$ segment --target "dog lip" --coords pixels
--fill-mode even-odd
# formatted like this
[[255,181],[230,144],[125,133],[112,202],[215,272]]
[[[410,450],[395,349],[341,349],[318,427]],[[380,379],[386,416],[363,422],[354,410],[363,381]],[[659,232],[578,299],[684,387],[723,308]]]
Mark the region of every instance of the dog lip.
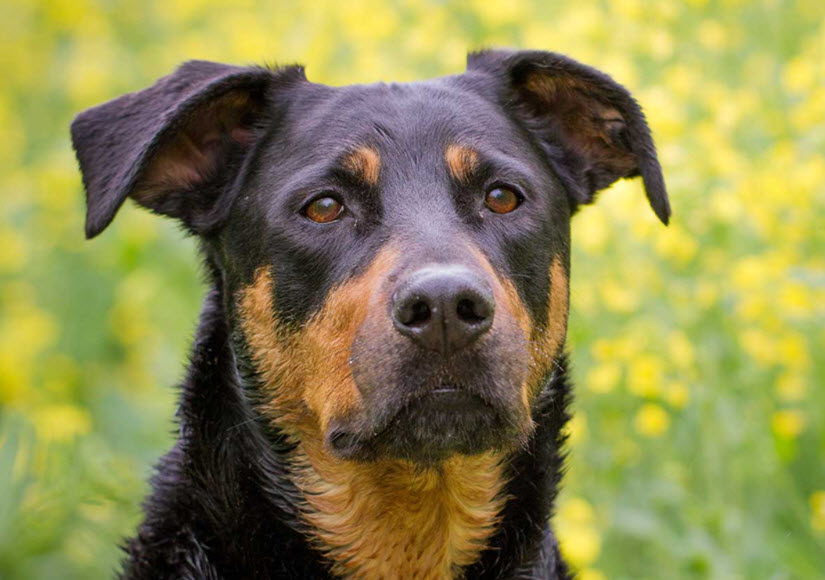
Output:
[[442,394],[462,392],[460,388],[454,387],[444,386],[446,387],[440,387],[432,390],[427,394]]
[[341,426],[333,427],[327,431],[326,442],[331,451],[343,459],[354,459],[359,456],[363,446],[384,436],[397,425],[398,418],[415,406],[437,406],[440,410],[458,413],[483,410],[499,414],[500,410],[480,395],[468,389],[447,384],[436,387],[410,399],[390,417],[388,421],[379,428],[374,428],[365,433],[360,433]]

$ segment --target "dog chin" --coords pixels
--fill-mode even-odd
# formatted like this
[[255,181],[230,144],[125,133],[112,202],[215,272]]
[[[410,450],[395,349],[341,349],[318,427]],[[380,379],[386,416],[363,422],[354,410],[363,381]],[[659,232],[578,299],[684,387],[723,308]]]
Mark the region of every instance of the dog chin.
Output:
[[385,459],[402,459],[425,465],[440,462],[454,455],[476,455],[491,451],[502,451],[515,448],[524,443],[528,429],[512,419],[505,411],[490,404],[479,396],[460,389],[444,388],[435,390],[410,402],[398,411],[383,429],[378,430],[360,429],[332,428],[327,435],[328,448],[341,459],[367,462]]

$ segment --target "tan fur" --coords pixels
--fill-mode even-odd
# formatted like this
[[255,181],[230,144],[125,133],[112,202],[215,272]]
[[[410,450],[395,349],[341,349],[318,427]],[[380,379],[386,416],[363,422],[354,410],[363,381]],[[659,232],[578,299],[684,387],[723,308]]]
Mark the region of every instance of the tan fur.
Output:
[[371,295],[377,291],[381,281],[395,259],[396,251],[384,250],[364,274],[332,291],[322,310],[312,318],[301,332],[290,334],[283,330],[274,316],[272,280],[268,268],[258,270],[253,284],[242,291],[239,302],[243,328],[266,384],[271,389],[269,402],[263,410],[275,419],[278,426],[299,440],[309,437],[320,437],[335,415],[343,415],[358,408],[361,403],[360,395],[353,381],[349,364],[350,348],[356,332],[367,316]]
[[345,156],[343,162],[346,168],[367,185],[373,187],[377,185],[379,179],[381,167],[381,160],[380,155],[377,150],[369,146],[360,146]]
[[242,327],[269,392],[270,402],[262,409],[298,444],[292,465],[296,482],[305,497],[304,515],[320,547],[332,560],[336,574],[357,578],[450,578],[455,569],[475,562],[493,533],[505,499],[500,495],[505,482],[500,457],[491,453],[473,457],[456,456],[435,467],[421,468],[401,460],[386,460],[373,463],[360,463],[336,459],[324,448],[323,433],[333,417],[359,410],[362,401],[351,375],[348,358],[353,337],[370,312],[369,306],[381,290],[380,285],[398,255],[393,249],[383,251],[364,274],[332,291],[323,309],[299,332],[289,336],[274,318],[272,280],[267,267],[258,271],[253,283],[241,292],[239,299]]
[[303,463],[297,481],[309,504],[305,517],[312,527],[322,548],[334,562],[334,572],[342,576],[367,579],[402,578],[435,579],[453,578],[455,571],[476,561],[496,527],[505,499],[501,494],[504,478],[500,458],[492,453],[472,457],[454,456],[436,467],[421,468],[402,460],[387,460],[366,464],[335,460],[313,441],[302,445]]
[[467,183],[475,170],[477,169],[479,162],[478,153],[472,148],[466,145],[450,144],[445,151],[445,160],[449,171],[453,178],[462,183]]
[[533,332],[533,355],[534,363],[531,370],[530,384],[534,387],[538,385],[543,375],[548,371],[554,360],[559,354],[559,350],[564,341],[566,333],[569,305],[569,283],[562,260],[561,256],[555,255],[549,272],[550,284],[550,294],[548,302],[547,321],[545,327],[536,327]]

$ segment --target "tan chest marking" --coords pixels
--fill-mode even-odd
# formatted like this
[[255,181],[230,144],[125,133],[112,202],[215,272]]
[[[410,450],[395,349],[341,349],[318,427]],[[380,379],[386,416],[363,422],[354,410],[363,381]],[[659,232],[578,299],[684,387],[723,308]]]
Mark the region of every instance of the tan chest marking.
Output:
[[500,458],[492,453],[473,457],[453,457],[437,467],[421,468],[401,460],[362,464],[331,459],[317,444],[302,445],[302,455],[297,462],[297,482],[307,501],[305,517],[312,526],[320,547],[334,563],[334,572],[340,576],[364,579],[400,578],[433,579],[453,578],[458,569],[476,561],[494,532],[505,500],[501,495],[504,482]]

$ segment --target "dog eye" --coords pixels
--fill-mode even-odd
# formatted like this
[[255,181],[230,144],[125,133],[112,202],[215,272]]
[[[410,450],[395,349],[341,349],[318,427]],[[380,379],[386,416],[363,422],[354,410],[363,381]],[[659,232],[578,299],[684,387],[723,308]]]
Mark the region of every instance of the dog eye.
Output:
[[332,197],[327,196],[315,199],[304,208],[303,212],[306,217],[314,222],[323,224],[333,222],[341,215],[344,210],[344,206],[339,201]]
[[515,210],[520,204],[522,200],[521,196],[517,193],[505,187],[495,187],[488,192],[485,199],[485,205],[492,211],[496,213],[503,214],[509,213]]

